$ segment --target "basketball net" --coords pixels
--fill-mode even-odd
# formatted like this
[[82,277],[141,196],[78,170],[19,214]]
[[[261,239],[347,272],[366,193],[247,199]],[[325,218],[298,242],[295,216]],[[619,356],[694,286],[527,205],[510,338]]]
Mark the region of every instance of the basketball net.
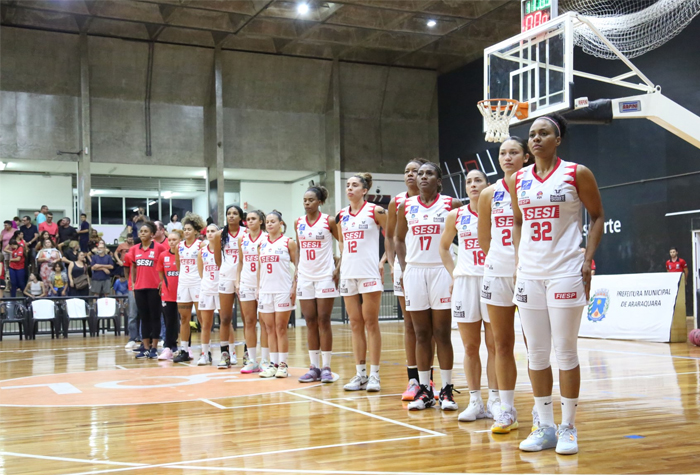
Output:
[[477,106],[485,121],[486,129],[485,141],[490,142],[503,142],[510,136],[509,131],[509,127],[511,120],[514,116],[521,120],[527,118],[528,114],[528,104],[513,99],[501,98],[478,101]]

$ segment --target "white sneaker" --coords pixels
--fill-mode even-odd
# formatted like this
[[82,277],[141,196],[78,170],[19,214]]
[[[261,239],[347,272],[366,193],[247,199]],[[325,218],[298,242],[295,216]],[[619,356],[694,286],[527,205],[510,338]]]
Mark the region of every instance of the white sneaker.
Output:
[[197,366],[205,366],[210,364],[211,363],[207,357],[203,352],[200,356],[199,360],[197,362]]
[[173,357],[173,354],[170,348],[164,348],[158,357],[158,360],[161,360],[172,361]]
[[520,443],[519,447],[521,451],[532,452],[537,452],[557,447],[558,446],[557,435],[557,431],[555,427],[543,426],[530,433],[528,437]]
[[371,375],[370,374],[366,388],[367,392],[379,392],[381,388],[380,385],[380,380],[379,376]]
[[487,418],[497,420],[501,412],[501,402],[500,398],[496,397],[487,401],[485,416]]
[[236,354],[235,348],[232,344],[231,346],[230,359],[230,364],[235,366],[238,362]]
[[484,405],[482,399],[471,400],[468,406],[463,412],[458,415],[458,421],[463,422],[472,422],[478,419],[482,419],[486,417],[486,413],[484,409]]
[[229,353],[225,351],[224,350],[221,354],[219,363],[218,364],[218,369],[229,369],[231,365]]
[[288,373],[288,368],[287,364],[283,362],[279,364],[277,370],[275,374],[275,378],[286,378],[289,376]]
[[260,373],[260,377],[263,378],[272,378],[276,377],[276,375],[278,368],[273,365],[275,364],[270,364]]
[[536,405],[534,405],[532,410],[533,422],[531,431],[534,431],[538,429],[540,425],[540,420]]
[[556,434],[558,439],[556,446],[556,453],[563,455],[570,455],[578,453],[577,434],[576,428],[570,425],[561,424]]
[[124,348],[128,350],[129,350],[133,349],[136,345],[136,342],[134,341],[129,341],[125,346]]
[[349,391],[353,391],[364,390],[367,388],[368,380],[367,378],[359,375],[355,375],[350,381],[350,382],[344,385],[344,390]]
[[164,344],[164,341],[163,340],[159,340],[157,346],[159,348],[163,348]]
[[260,363],[260,366],[263,370],[267,368],[270,364],[269,360],[265,359],[262,359]]

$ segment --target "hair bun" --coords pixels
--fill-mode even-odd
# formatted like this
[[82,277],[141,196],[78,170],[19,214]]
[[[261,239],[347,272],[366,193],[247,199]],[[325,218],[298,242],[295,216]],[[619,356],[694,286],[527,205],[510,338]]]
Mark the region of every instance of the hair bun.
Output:
[[368,191],[372,187],[373,179],[371,174],[367,172],[362,172],[364,173],[358,173],[357,176],[361,177],[366,183]]

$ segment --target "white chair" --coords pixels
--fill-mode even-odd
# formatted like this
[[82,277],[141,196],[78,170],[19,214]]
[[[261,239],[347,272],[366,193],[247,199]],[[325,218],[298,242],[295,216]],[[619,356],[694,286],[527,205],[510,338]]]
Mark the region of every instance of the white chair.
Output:
[[98,336],[101,328],[104,334],[104,331],[109,329],[109,324],[110,320],[114,322],[114,330],[116,336],[120,335],[120,320],[121,306],[117,299],[107,297],[105,298],[99,298],[96,302],[95,332]]
[[79,298],[65,300],[65,309],[67,318],[65,322],[65,329],[64,334],[67,338],[67,333],[70,321],[75,320],[82,321],[83,335],[86,338],[88,329],[90,332],[90,336],[93,336],[93,332],[91,318],[91,312],[86,301]]
[[35,338],[38,330],[39,322],[46,321],[50,322],[51,328],[51,338],[53,339],[55,334],[57,339],[60,330],[58,316],[55,302],[48,299],[39,299],[31,302],[31,317],[32,321],[30,326],[31,330],[31,335],[33,339]]

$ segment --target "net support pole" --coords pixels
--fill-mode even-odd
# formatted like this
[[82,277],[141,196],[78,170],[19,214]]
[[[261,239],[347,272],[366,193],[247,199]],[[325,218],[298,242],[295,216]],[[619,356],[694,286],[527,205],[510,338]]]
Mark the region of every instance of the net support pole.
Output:
[[660,93],[660,92],[622,98],[612,100],[612,111],[614,119],[621,119],[644,118],[648,119],[698,148],[700,148],[700,117]]

